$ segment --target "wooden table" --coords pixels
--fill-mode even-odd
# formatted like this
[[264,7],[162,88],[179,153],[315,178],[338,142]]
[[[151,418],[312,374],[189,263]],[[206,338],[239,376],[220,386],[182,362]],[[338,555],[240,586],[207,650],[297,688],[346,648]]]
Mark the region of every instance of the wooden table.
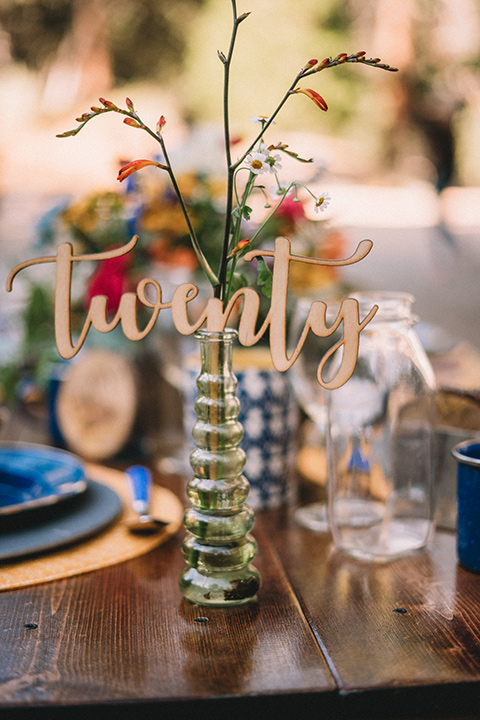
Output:
[[[347,719],[432,718],[480,718],[480,578],[457,566],[454,533],[438,533],[428,551],[388,565],[365,565],[334,553],[327,538],[296,526],[289,510],[258,512],[254,533],[260,546],[256,562],[264,581],[257,604],[233,609],[203,608],[183,601],[176,581],[183,565],[179,550],[182,534],[147,555],[113,567],[71,579],[0,594],[0,718],[102,718],[216,718],[242,717]],[[156,478],[181,493],[184,481]]]

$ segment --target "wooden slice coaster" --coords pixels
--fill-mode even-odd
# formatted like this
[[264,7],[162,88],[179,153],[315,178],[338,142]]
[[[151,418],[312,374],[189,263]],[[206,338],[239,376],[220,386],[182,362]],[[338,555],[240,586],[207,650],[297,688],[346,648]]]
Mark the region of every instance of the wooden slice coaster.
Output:
[[123,448],[132,433],[137,413],[138,395],[136,374],[133,364],[121,355],[105,350],[94,349],[87,351],[77,360],[71,364],[65,375],[58,393],[57,412],[59,426],[69,448],[84,458],[94,461],[99,461],[113,456]]

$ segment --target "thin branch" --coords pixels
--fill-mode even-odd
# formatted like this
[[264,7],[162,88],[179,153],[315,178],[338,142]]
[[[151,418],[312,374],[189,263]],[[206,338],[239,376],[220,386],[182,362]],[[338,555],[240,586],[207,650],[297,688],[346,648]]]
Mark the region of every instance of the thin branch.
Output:
[[296,76],[294,81],[273,113],[263,125],[261,130],[249,147],[233,166],[234,171],[239,166],[262,138],[269,127],[270,127],[288,99],[293,93],[296,86],[299,80],[302,76],[301,73]]
[[224,116],[224,131],[227,171],[228,175],[227,184],[226,215],[222,251],[220,264],[218,272],[218,285],[214,288],[215,297],[221,298],[225,291],[227,264],[228,248],[229,250],[231,226],[230,227],[233,204],[234,178],[234,168],[232,168],[230,141],[229,98],[230,69],[237,33],[240,22],[237,13],[236,0],[231,0],[232,4],[233,20],[233,26],[227,58],[223,62],[224,68],[223,112]]

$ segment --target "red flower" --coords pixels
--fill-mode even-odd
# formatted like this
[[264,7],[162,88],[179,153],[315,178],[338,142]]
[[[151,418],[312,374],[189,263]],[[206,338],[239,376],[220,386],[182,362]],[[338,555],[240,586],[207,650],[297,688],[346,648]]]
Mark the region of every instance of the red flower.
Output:
[[129,254],[101,261],[87,283],[87,287],[84,299],[85,307],[88,309],[91,299],[97,295],[103,295],[107,297],[107,310],[108,314],[114,313],[118,308],[123,293],[129,290],[129,278],[128,273],[131,262],[131,258]]
[[139,160],[136,160],[129,163],[121,168],[117,176],[117,180],[121,182],[137,171],[147,166],[154,166],[158,167],[162,169],[167,169],[167,167],[157,162],[150,160],[143,159]]
[[288,196],[284,198],[281,204],[276,211],[276,215],[284,219],[296,221],[297,220],[305,217],[305,213],[303,205],[301,202],[297,202],[294,197]]
[[327,104],[321,95],[315,91],[311,89],[307,88],[299,88],[294,91],[297,93],[302,93],[308,96],[318,107],[324,111],[328,110]]

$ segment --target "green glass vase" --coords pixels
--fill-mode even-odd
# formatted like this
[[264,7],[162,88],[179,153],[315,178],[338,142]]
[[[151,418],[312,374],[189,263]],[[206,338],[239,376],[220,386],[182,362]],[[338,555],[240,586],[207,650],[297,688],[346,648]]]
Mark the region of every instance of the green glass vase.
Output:
[[196,334],[201,346],[201,369],[197,380],[198,396],[195,402],[196,421],[192,433],[196,446],[189,458],[194,476],[188,481],[187,494],[192,506],[185,512],[184,523],[187,533],[182,548],[187,567],[180,578],[180,588],[185,598],[200,605],[233,606],[245,604],[255,599],[260,585],[260,574],[251,564],[256,552],[256,542],[249,533],[254,523],[254,511],[245,503],[249,490],[249,483],[242,473],[247,457],[239,445],[244,431],[238,420],[240,404],[236,394],[237,381],[232,369],[233,344],[238,334],[233,329],[222,332],[200,331]]

